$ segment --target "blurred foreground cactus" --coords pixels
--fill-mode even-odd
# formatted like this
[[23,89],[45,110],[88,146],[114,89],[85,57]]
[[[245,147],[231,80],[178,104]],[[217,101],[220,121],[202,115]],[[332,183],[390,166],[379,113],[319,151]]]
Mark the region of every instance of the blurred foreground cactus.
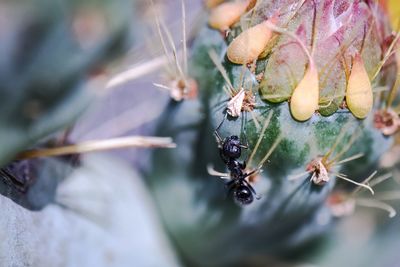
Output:
[[0,4],[0,9],[2,18],[1,29],[2,37],[0,43],[0,77],[1,81],[0,90],[1,100],[0,137],[2,141],[0,157],[0,165],[3,165],[15,156],[17,152],[27,148],[42,138],[55,131],[70,125],[87,106],[93,94],[90,90],[90,79],[102,72],[102,67],[106,61],[120,52],[126,45],[129,38],[128,24],[131,18],[131,1],[57,1],[39,0],[37,1],[5,1]]
[[[166,24],[158,16],[154,17],[165,56],[159,60],[167,69],[168,81],[153,84],[169,90],[171,99],[155,124],[156,136],[172,136],[178,148],[154,150],[141,175],[130,170],[131,166],[103,155],[54,157],[10,162],[20,151],[37,146],[64,145],[71,140],[59,140],[50,135],[67,128],[88,104],[91,97],[87,87],[102,88],[92,80],[105,72],[102,65],[123,49],[132,22],[131,1],[37,1],[0,3],[0,12],[5,14],[5,24],[0,24],[0,31],[5,37],[0,40],[1,114],[0,136],[3,143],[0,159],[1,168],[0,202],[5,214],[0,220],[5,238],[0,244],[0,257],[6,266],[286,266],[310,262],[320,266],[398,266],[397,237],[398,219],[386,220],[397,212],[388,202],[399,197],[398,191],[385,192],[395,186],[390,169],[398,164],[398,151],[390,148],[400,125],[397,91],[399,86],[398,63],[395,58],[400,34],[393,34],[383,3],[364,0],[345,1],[333,0],[274,1],[270,0],[204,1],[207,17],[186,48],[186,31],[183,25],[182,48],[175,44]],[[246,205],[237,205],[219,177],[227,175],[230,180],[234,179],[220,155],[220,148],[214,132],[219,125],[218,132],[222,138],[238,136],[243,147],[239,163],[244,173],[255,172],[246,179],[261,197]],[[9,173],[16,175],[16,189],[5,179]],[[147,112],[133,113],[137,117],[146,117],[155,107],[149,106]],[[376,253],[382,243],[387,254]],[[341,219],[360,210],[362,215]],[[146,159],[142,150],[135,157]],[[181,5],[184,16],[185,4],[182,0]],[[129,100],[134,107],[137,99]],[[158,2],[149,5],[154,9]]]
[[[330,232],[336,217],[347,213],[337,211],[353,201],[359,205],[387,208],[385,204],[372,198],[373,189],[369,184],[376,174],[379,159],[390,147],[393,142],[392,137],[386,137],[374,126],[374,113],[391,108],[395,81],[397,72],[393,50],[398,37],[392,35],[390,24],[385,13],[375,1],[233,1],[211,8],[208,25],[199,32],[194,42],[190,73],[199,83],[199,99],[180,102],[172,101],[160,120],[158,127],[160,133],[172,136],[179,145],[176,150],[153,153],[152,169],[146,175],[167,229],[187,266],[261,266],[280,258],[293,259],[301,254],[306,247],[310,253],[317,241]],[[247,160],[247,173],[262,165],[262,173],[247,178],[262,199],[244,207],[235,205],[224,189],[223,180],[209,175],[216,170],[225,174],[226,168],[219,156],[217,143],[212,133],[227,116],[219,131],[223,138],[236,135],[249,144],[249,149],[242,153],[241,161]],[[344,198],[335,198],[339,192],[343,193]]]

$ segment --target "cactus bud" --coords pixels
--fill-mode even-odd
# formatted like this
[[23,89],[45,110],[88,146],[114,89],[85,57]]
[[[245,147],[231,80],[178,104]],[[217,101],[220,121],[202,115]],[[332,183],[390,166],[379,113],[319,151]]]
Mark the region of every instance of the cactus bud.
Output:
[[362,59],[359,53],[354,58],[352,69],[349,78],[346,93],[346,101],[349,109],[353,114],[356,117],[360,119],[366,118],[372,108],[373,102],[373,98],[372,87],[367,73]]
[[318,110],[319,95],[319,89],[318,72],[316,68],[313,63],[311,63],[305,74],[303,78],[294,90],[290,103],[290,108],[292,115],[296,120],[301,121],[305,121],[311,118],[315,111]]
[[273,34],[273,32],[267,24],[276,24],[276,18],[274,17],[243,31],[237,38],[236,37],[228,47],[227,54],[228,59],[232,62],[238,64],[246,64],[254,61],[260,56],[267,46]]
[[233,2],[224,3],[218,6],[211,10],[211,13],[209,17],[209,23],[210,27],[223,31],[227,30],[234,24],[239,21],[240,17],[244,14],[249,6],[252,2],[249,0]]

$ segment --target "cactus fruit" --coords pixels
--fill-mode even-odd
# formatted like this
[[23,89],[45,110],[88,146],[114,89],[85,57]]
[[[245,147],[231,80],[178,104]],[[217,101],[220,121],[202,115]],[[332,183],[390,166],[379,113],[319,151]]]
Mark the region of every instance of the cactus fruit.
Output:
[[[206,26],[199,32],[194,42],[189,71],[199,84],[199,98],[178,103],[171,101],[158,124],[158,132],[172,136],[179,146],[176,150],[154,152],[152,165],[158,167],[147,171],[146,176],[166,227],[187,266],[244,266],[286,257],[301,250],[304,244],[311,244],[331,230],[337,212],[328,200],[340,190],[361,189],[370,194],[375,192],[365,179],[373,180],[379,159],[394,141],[383,136],[373,122],[374,113],[384,107],[384,100],[390,95],[385,88],[391,88],[395,80],[396,65],[387,63],[392,59],[391,30],[388,18],[377,2],[371,1],[275,1],[259,0],[254,7],[242,15],[239,21],[224,34]],[[223,121],[218,133],[223,138],[237,135],[250,149],[243,149],[240,163],[247,160],[246,173],[262,168],[262,172],[247,178],[261,198],[246,206],[236,206],[225,192],[222,181],[208,173],[224,175],[226,166],[219,156],[218,145],[211,133]],[[243,103],[252,103],[251,108]]]

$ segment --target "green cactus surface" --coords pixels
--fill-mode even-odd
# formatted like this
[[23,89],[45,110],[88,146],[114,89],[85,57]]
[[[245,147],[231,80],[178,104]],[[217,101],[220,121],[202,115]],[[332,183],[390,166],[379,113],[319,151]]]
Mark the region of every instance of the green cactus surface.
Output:
[[[157,133],[171,135],[179,145],[176,150],[158,151],[153,154],[153,166],[158,166],[147,174],[149,182],[168,232],[180,252],[183,259],[189,266],[241,266],[263,262],[295,255],[308,244],[312,244],[331,231],[335,221],[326,199],[338,188],[352,189],[356,186],[334,177],[336,173],[343,173],[354,181],[362,182],[378,167],[378,160],[394,141],[384,136],[374,126],[373,119],[375,110],[382,108],[381,100],[387,96],[387,92],[374,92],[379,88],[390,88],[394,80],[395,68],[379,69],[388,48],[382,36],[390,35],[390,26],[383,12],[372,1],[322,1],[258,1],[254,11],[243,14],[241,22],[234,25],[229,33],[222,33],[205,26],[198,34],[195,41],[190,69],[192,76],[199,82],[200,98],[180,103],[172,101],[160,120]],[[236,135],[249,144],[249,149],[243,151],[240,161],[251,159],[247,164],[247,171],[255,170],[270,151],[270,157],[262,164],[262,172],[249,180],[261,198],[246,206],[236,206],[224,187],[224,181],[207,173],[207,167],[212,166],[220,172],[227,172],[226,167],[219,155],[218,145],[212,133],[223,120],[219,133],[223,138]],[[280,30],[266,49],[266,57],[258,59],[255,64],[239,65],[231,63],[226,54],[227,48],[242,31],[264,21],[278,13],[282,14],[276,24]],[[290,110],[291,95],[303,77],[310,62],[300,45],[299,40],[310,50],[319,75],[319,108],[310,119],[301,122],[295,119]],[[374,94],[374,106],[365,119],[357,119],[346,106],[346,90],[355,54],[361,54]],[[246,110],[243,106],[239,117],[227,116],[227,103],[232,97],[227,91],[228,81],[222,77],[220,63],[237,94],[242,87],[251,97],[243,101],[253,101],[254,109]],[[310,181],[313,171],[301,176],[314,160],[326,156],[333,163],[328,170],[329,181],[321,186]],[[355,159],[339,164],[353,155],[358,155]],[[211,54],[217,55],[217,64],[211,60]]]

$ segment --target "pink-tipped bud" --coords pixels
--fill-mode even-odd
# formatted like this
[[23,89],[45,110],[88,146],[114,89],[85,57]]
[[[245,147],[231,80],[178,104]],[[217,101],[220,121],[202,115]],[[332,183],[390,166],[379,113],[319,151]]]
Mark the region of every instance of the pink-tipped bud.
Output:
[[229,60],[234,63],[239,64],[245,64],[250,63],[257,59],[263,52],[266,48],[273,34],[273,32],[268,25],[271,24],[275,25],[278,18],[274,17],[270,19],[254,26],[244,31],[235,38],[230,44],[227,50],[227,55]]
[[371,83],[360,54],[356,54],[353,61],[353,64],[349,78],[346,93],[346,102],[349,109],[355,117],[362,119],[366,117],[372,109],[373,103],[373,95]]
[[294,118],[299,121],[305,121],[311,118],[312,116],[319,107],[319,84],[318,71],[313,62],[311,62],[303,78],[294,90],[290,102],[290,107],[291,113]]

